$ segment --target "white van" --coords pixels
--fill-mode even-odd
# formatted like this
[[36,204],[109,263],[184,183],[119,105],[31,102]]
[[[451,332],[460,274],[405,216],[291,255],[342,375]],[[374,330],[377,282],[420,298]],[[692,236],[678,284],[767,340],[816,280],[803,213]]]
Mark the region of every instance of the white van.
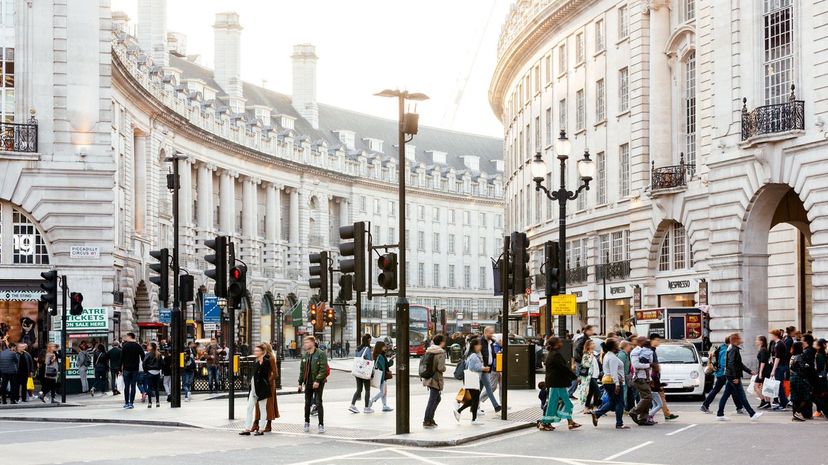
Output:
[[674,341],[663,341],[656,350],[657,355],[661,370],[661,382],[667,384],[663,388],[667,395],[686,395],[704,397],[704,382],[705,378],[702,359],[694,345],[690,342]]

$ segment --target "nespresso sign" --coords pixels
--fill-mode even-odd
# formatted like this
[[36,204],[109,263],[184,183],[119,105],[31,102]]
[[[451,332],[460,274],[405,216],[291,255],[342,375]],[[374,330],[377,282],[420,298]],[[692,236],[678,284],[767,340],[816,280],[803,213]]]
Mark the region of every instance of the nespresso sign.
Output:
[[682,280],[678,281],[668,281],[668,288],[672,290],[673,289],[689,289],[691,286],[690,280]]
[[696,293],[699,288],[699,284],[698,280],[693,278],[683,279],[678,278],[676,279],[656,279],[656,291],[658,295],[677,294],[687,294]]

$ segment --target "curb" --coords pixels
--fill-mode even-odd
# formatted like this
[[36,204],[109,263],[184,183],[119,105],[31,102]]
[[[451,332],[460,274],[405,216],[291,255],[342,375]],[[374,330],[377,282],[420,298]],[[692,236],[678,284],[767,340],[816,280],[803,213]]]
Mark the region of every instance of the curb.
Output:
[[[219,394],[207,398],[206,401],[219,400],[225,400],[229,399],[229,394]],[[293,395],[302,394],[294,390],[293,391],[277,392],[277,397],[289,395]],[[236,391],[235,399],[242,399],[243,396],[246,401],[247,393],[244,391]],[[241,393],[241,395],[238,394]]]
[[50,408],[73,407],[84,407],[88,405],[77,403],[72,403],[66,402],[68,403],[44,404],[4,405],[0,406],[0,412],[7,410],[16,410],[14,411],[37,409]]
[[198,429],[204,429],[203,427],[192,424],[172,421],[138,420],[103,419],[85,418],[61,418],[39,417],[26,417],[0,416],[0,421],[41,422],[68,423],[109,424],[117,424],[147,426],[174,427],[180,427]]
[[529,423],[517,423],[512,426],[497,430],[457,439],[441,440],[434,440],[388,437],[357,439],[359,441],[386,444],[407,446],[420,447],[451,447],[489,438],[508,433],[534,427],[536,423],[533,422]]

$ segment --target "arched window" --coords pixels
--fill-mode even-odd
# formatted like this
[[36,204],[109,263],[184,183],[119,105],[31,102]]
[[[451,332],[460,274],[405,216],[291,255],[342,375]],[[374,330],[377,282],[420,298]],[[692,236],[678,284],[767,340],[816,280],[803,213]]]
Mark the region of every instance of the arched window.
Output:
[[693,264],[692,253],[689,243],[689,239],[682,224],[673,222],[668,228],[661,243],[658,260],[658,271],[665,271],[678,270],[692,268]]
[[34,222],[20,209],[7,202],[0,201],[0,264],[33,264],[42,265],[50,263],[49,256],[44,239]]

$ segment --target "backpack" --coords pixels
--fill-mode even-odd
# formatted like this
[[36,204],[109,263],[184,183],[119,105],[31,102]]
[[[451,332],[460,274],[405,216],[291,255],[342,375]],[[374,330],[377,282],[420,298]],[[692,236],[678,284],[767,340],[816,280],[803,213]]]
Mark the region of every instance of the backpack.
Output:
[[435,372],[433,361],[434,359],[434,354],[428,351],[422,359],[419,365],[419,377],[423,379],[430,379],[434,376]]
[[458,380],[464,380],[464,373],[466,365],[465,359],[461,359],[457,364],[454,371],[454,378]]

